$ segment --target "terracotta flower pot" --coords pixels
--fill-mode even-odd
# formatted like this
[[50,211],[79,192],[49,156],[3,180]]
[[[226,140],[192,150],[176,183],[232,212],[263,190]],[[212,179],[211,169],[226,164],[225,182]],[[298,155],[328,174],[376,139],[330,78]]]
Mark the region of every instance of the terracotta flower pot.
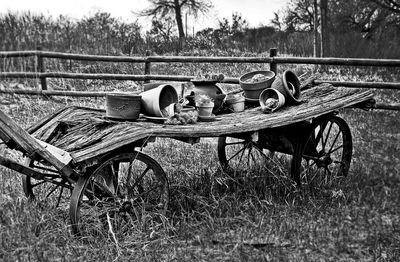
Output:
[[233,111],[234,112],[240,112],[244,111],[245,101],[245,97],[242,95],[238,95],[240,96],[235,96],[231,98],[227,97],[225,103],[229,109]]
[[285,99],[284,95],[277,90],[272,88],[268,88],[261,93],[259,99],[262,110],[266,113],[271,113],[282,107],[285,103]]
[[141,93],[142,99],[142,106],[144,115],[159,117],[165,117],[162,112],[168,108],[173,104],[178,102],[178,95],[174,87],[170,85],[166,85],[164,84],[148,90]]
[[281,77],[277,77],[273,83],[272,82],[271,88],[273,88],[277,90],[285,96],[286,102],[288,104],[297,104],[301,103],[300,97],[301,95],[300,86],[300,82],[296,74],[289,70],[286,70],[282,75]]
[[192,82],[194,86],[193,91],[195,95],[206,95],[210,97],[214,102],[214,106],[213,113],[217,113],[221,108],[223,104],[226,94],[224,94],[224,91],[216,84],[220,81],[216,80],[194,80],[194,79],[190,81]]
[[198,111],[199,116],[211,116],[214,107],[214,103],[212,101],[211,103],[203,104],[196,104],[196,107]]
[[[243,75],[239,78],[239,82],[241,87],[244,91],[246,98],[251,99],[258,99],[262,91],[270,87],[275,78],[275,73],[272,71],[252,71],[254,72],[250,72]],[[262,78],[257,80],[257,76],[262,76]]]

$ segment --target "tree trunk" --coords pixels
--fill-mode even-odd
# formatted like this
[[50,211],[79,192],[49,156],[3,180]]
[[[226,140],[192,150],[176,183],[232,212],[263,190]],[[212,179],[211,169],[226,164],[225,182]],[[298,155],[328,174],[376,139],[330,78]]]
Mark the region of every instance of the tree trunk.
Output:
[[319,36],[318,29],[318,0],[314,0],[314,40],[313,44],[314,46],[313,51],[313,55],[314,57],[318,57],[319,55],[318,34]]
[[179,38],[180,49],[184,47],[183,46],[185,41],[185,36],[183,23],[181,10],[181,6],[179,0],[174,0],[175,11],[175,15],[178,28]]
[[326,57],[330,55],[329,47],[330,43],[328,26],[328,0],[321,0],[320,6],[321,12],[321,55],[322,57]]

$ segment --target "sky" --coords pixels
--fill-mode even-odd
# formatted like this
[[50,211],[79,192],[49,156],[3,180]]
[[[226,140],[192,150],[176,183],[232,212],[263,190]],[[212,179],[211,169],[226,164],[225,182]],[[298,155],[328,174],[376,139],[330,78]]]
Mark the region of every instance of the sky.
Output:
[[[150,22],[144,18],[139,18],[133,12],[138,12],[149,6],[149,2],[145,0],[65,0],[61,1],[53,0],[0,0],[0,13],[4,13],[8,11],[30,11],[36,13],[41,13],[48,15],[57,16],[61,14],[66,15],[77,19],[94,14],[98,11],[110,12],[113,17],[120,18],[128,22],[132,22],[138,20],[142,25]],[[231,21],[232,14],[236,12],[242,15],[248,22],[250,27],[257,27],[261,25],[269,25],[274,13],[286,6],[289,0],[213,0],[214,7],[207,17],[202,17],[195,21],[189,17],[188,24],[190,29],[196,31],[209,27],[217,28],[219,19],[226,18]]]

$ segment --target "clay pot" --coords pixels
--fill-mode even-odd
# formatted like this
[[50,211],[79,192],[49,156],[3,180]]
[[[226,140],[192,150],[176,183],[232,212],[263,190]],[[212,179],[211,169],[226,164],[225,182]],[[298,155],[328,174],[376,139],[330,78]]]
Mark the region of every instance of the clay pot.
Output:
[[234,112],[240,112],[244,111],[245,101],[245,97],[242,95],[238,96],[236,96],[232,98],[227,97],[226,101],[225,99],[225,104],[228,108]]
[[142,104],[143,113],[148,116],[165,117],[161,110],[167,110],[172,107],[171,105],[178,102],[178,95],[174,87],[166,84],[163,84],[148,90],[141,93],[142,99],[141,98]]
[[282,75],[281,77],[277,77],[273,83],[272,82],[271,88],[273,88],[277,90],[284,95],[286,100],[286,104],[290,105],[291,104],[297,104],[301,103],[300,97],[301,95],[300,86],[300,82],[296,74],[289,70],[286,70]]
[[212,101],[211,103],[203,104],[196,104],[196,108],[197,108],[199,116],[211,116],[214,107],[214,103]]
[[141,109],[141,95],[135,95],[127,93],[107,93],[106,96],[106,117],[113,119],[122,120],[134,120],[138,119]]
[[[239,82],[241,87],[244,91],[246,98],[251,99],[258,99],[260,95],[263,90],[270,87],[275,78],[275,73],[272,71],[252,71],[254,72],[250,72],[243,75],[239,78]],[[259,75],[259,74],[264,76],[265,78],[264,80],[253,82],[250,81],[252,80],[254,76]]]
[[195,96],[196,95],[204,94],[210,97],[214,102],[214,107],[213,112],[216,113],[220,110],[223,104],[226,95],[222,89],[217,85],[218,81],[216,80],[191,80],[194,86],[193,91]]
[[[259,102],[263,111],[269,113],[271,113],[282,107],[285,103],[285,97],[282,93],[277,90],[273,88],[268,88],[263,91],[260,95]],[[272,107],[268,104],[268,99],[273,99],[277,101]]]

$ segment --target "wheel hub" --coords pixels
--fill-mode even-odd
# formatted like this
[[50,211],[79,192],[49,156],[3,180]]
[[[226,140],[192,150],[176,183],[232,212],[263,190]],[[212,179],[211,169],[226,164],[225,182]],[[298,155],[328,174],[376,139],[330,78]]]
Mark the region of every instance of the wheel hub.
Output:
[[316,162],[316,163],[319,168],[323,167],[326,168],[331,164],[333,163],[333,161],[329,154],[327,154],[323,153],[323,154]]

